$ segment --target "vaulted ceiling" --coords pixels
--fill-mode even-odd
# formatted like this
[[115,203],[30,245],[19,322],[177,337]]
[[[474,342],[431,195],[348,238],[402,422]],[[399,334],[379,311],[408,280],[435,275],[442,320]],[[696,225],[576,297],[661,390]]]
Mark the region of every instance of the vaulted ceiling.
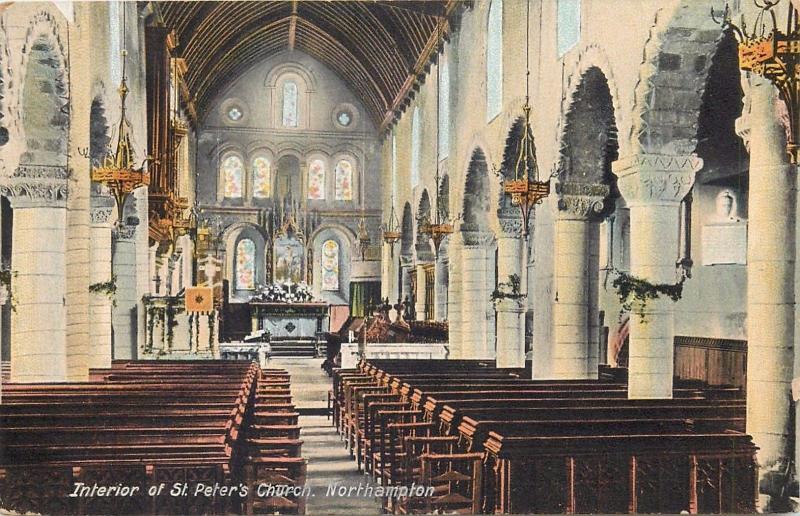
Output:
[[449,29],[449,22],[467,2],[461,0],[364,0],[288,1],[160,1],[152,3],[164,26],[175,30],[178,41],[178,54],[185,59],[188,69],[185,80],[199,112],[203,112],[214,97],[233,79],[261,60],[282,51],[297,49],[317,59],[335,71],[361,99],[377,127],[384,129],[399,115],[423,77],[431,58]]

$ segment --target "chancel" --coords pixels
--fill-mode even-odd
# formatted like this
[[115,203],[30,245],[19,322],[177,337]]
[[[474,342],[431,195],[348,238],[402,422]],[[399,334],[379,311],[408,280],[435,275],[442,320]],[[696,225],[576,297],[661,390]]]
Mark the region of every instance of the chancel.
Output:
[[800,511],[797,431],[800,376],[797,165],[800,160],[800,4],[794,0],[536,0],[140,1],[0,2],[0,509],[19,514],[740,513]]

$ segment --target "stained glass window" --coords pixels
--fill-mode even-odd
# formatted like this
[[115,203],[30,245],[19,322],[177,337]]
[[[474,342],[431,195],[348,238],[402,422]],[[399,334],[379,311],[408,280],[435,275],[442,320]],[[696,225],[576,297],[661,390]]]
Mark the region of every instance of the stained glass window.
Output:
[[298,90],[297,83],[293,81],[286,81],[283,86],[283,127],[298,127]]
[[580,0],[559,0],[557,12],[557,40],[558,54],[560,57],[577,44],[580,38],[580,19],[581,9]]
[[238,121],[242,118],[243,114],[241,110],[237,107],[234,106],[229,109],[228,114],[229,119],[233,121]]
[[421,144],[421,123],[419,109],[417,106],[413,112],[412,123],[412,129],[411,142],[412,148],[411,153],[411,184],[412,188],[416,187],[419,184],[420,176]]
[[239,290],[251,290],[255,289],[255,245],[253,241],[249,239],[241,239],[237,245],[236,252],[236,288]]
[[223,160],[221,167],[221,172],[223,183],[224,198],[242,198],[242,189],[244,170],[244,166],[241,158],[236,155],[230,155]]
[[310,162],[308,173],[308,199],[313,200],[321,200],[325,199],[325,163],[320,159],[315,159]]
[[323,243],[322,248],[321,268],[322,270],[322,290],[331,291],[335,291],[339,290],[339,246],[337,242],[333,240],[328,240]]
[[253,197],[262,199],[270,197],[271,193],[271,173],[270,162],[264,157],[256,157],[253,161],[252,169],[253,173]]
[[353,200],[353,166],[349,160],[340,160],[337,165],[335,171],[335,200]]
[[487,36],[486,71],[487,77],[486,81],[487,87],[487,120],[493,119],[502,110],[503,91],[503,5],[501,0],[492,0],[489,12]]

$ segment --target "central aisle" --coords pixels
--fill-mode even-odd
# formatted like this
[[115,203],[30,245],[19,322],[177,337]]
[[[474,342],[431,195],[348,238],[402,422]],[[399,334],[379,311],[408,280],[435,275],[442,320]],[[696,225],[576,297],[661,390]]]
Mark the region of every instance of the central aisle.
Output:
[[325,416],[301,416],[298,423],[302,426],[301,437],[303,441],[302,454],[308,461],[306,486],[310,486],[314,495],[307,499],[306,514],[316,514],[367,515],[380,513],[380,499],[375,498],[328,496],[329,486],[367,486],[371,482],[368,476],[358,472],[355,461],[350,458],[346,449],[331,423]]

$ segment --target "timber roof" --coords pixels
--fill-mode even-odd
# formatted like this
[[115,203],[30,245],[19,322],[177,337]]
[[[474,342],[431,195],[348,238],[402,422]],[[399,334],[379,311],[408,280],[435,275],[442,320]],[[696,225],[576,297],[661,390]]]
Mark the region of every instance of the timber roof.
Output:
[[186,60],[186,84],[199,111],[203,112],[215,96],[234,78],[265,58],[283,51],[297,49],[311,56],[334,70],[361,99],[376,126],[382,131],[392,124],[409,103],[450,29],[450,21],[467,2],[463,0],[392,0],[252,1],[158,1],[153,3],[164,26],[175,31],[178,42],[178,55]]

